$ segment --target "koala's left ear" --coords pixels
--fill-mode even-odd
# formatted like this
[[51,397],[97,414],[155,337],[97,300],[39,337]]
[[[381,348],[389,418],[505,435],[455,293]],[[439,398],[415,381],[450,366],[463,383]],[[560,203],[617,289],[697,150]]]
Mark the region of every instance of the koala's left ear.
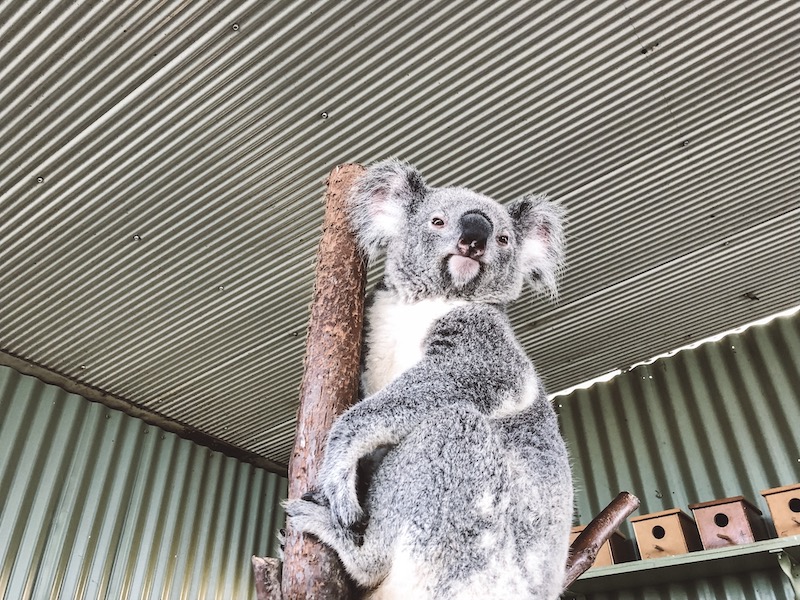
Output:
[[508,207],[508,211],[514,223],[515,232],[519,246],[519,266],[534,289],[555,298],[557,294],[558,277],[563,266],[564,258],[564,246],[563,223],[565,212],[564,207],[541,196],[531,195],[514,201]]
[[356,183],[350,194],[349,203],[350,219],[362,249],[371,257],[401,233],[410,216],[428,193],[428,188],[421,174],[410,164],[391,159],[371,165],[365,173]]

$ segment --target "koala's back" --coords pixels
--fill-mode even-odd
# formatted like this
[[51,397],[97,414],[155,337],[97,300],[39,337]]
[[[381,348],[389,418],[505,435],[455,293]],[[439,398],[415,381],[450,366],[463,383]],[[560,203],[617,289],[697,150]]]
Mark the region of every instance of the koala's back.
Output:
[[[520,417],[495,420],[465,406],[445,409],[419,425],[406,439],[389,453],[376,474],[367,506],[370,520],[366,537],[376,534],[389,553],[390,573],[369,598],[499,598],[556,598],[561,589],[571,517],[572,495],[567,454],[560,437],[552,433],[557,426],[552,407],[539,402]],[[522,437],[528,438],[526,446],[519,446]]]

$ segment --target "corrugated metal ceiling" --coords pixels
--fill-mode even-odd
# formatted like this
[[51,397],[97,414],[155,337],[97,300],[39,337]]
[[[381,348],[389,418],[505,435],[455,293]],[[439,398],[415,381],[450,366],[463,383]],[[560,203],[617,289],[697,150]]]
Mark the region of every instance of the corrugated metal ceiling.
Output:
[[569,261],[559,305],[523,300],[511,313],[526,346],[553,391],[800,302],[800,198],[800,60],[797,47],[800,17],[796,1],[735,2],[213,2],[4,2],[0,13],[0,349],[204,432],[248,452],[282,463],[290,453],[324,176],[337,163],[399,156],[417,164],[433,185],[464,184],[504,200],[528,191],[547,192],[569,208]]

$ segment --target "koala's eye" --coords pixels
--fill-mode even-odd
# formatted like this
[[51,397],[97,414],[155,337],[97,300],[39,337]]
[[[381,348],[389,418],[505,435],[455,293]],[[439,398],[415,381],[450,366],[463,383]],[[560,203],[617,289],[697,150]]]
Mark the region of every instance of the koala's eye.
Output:
[[508,245],[509,241],[509,237],[506,235],[499,235],[497,239],[499,245],[504,246]]
[[437,217],[433,217],[431,221],[431,224],[435,227],[440,228],[444,227],[445,223],[444,222],[441,218]]

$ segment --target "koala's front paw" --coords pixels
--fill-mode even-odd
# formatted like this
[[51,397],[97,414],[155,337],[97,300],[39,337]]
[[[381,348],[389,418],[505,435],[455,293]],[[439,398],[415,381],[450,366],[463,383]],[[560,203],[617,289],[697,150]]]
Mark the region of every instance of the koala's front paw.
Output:
[[290,523],[293,528],[304,533],[311,534],[321,539],[325,539],[327,533],[329,533],[332,525],[330,512],[327,507],[312,501],[304,499],[293,499],[286,502],[284,507]]

